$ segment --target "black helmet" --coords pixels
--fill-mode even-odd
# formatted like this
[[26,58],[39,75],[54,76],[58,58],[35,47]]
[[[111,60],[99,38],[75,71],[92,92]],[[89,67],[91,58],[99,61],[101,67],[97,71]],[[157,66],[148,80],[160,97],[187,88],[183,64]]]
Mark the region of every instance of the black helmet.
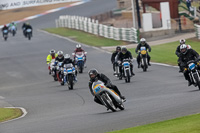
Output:
[[121,47],[119,46],[117,46],[116,49],[116,51],[121,51]]
[[95,69],[90,69],[88,73],[91,80],[94,81],[95,81],[96,78],[98,74],[98,71]]
[[124,48],[123,46],[121,51],[124,55],[125,53],[126,55],[127,49],[124,45]]

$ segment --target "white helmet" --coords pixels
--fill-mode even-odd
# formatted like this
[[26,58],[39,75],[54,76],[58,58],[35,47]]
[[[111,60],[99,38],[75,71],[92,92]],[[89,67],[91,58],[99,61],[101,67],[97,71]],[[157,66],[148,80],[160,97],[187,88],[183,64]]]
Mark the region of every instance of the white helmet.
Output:
[[77,43],[76,48],[81,48],[81,46],[82,45],[78,44]]
[[50,54],[55,54],[56,51],[53,49],[51,51],[50,49]]
[[187,52],[187,45],[183,44],[180,46],[180,49],[181,53],[186,54]]
[[146,39],[145,38],[141,38],[140,41],[140,42],[143,46],[146,42]]
[[192,48],[191,45],[187,45],[187,49],[191,49]]
[[180,44],[185,44],[185,39],[180,39]]
[[61,59],[63,56],[63,51],[58,51],[57,54],[58,54],[58,58]]
[[68,55],[67,53],[64,57],[65,59],[69,59],[70,57],[69,53]]

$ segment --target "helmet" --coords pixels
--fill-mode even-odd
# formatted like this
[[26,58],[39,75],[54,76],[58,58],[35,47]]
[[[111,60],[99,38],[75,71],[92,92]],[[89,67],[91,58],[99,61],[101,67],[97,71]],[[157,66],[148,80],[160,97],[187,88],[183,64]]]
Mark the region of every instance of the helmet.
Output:
[[191,49],[192,48],[191,45],[187,45],[187,49]]
[[141,38],[140,41],[140,42],[143,46],[144,44],[145,46],[146,40],[145,38]]
[[63,51],[58,51],[57,54],[58,54],[58,58],[61,59],[63,56]]
[[81,46],[82,45],[78,44],[77,43],[76,48],[81,48]]
[[187,50],[187,45],[183,44],[180,46],[180,49],[181,53],[186,54],[188,49]]
[[121,52],[124,54],[126,54],[127,50],[128,49],[124,46],[123,45]]
[[97,79],[98,71],[97,70],[93,68],[94,69],[90,69],[88,72],[89,76],[92,81],[95,81]]
[[29,21],[28,23],[27,21],[26,25],[30,25]]
[[121,47],[119,46],[117,46],[116,49],[116,51],[121,51]]
[[50,49],[50,54],[55,54],[56,51],[53,49],[51,51]]
[[185,39],[180,39],[180,45],[183,44],[185,44]]
[[70,57],[69,53],[68,55],[67,53],[64,57],[64,59],[69,59]]
[[4,25],[5,28],[7,25]]

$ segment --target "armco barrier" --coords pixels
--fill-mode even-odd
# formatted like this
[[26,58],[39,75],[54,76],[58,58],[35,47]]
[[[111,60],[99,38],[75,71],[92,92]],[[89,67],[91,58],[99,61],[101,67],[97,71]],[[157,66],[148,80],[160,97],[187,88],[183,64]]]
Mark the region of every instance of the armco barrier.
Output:
[[112,26],[108,26],[100,24],[99,24],[98,20],[96,20],[89,18],[77,16],[71,16],[67,15],[65,16],[61,16],[55,21],[56,23],[56,27],[66,27],[68,28],[80,30],[93,34],[116,40],[121,40],[126,41],[133,42],[137,43],[138,41],[138,34],[136,29],[134,28],[117,28]]

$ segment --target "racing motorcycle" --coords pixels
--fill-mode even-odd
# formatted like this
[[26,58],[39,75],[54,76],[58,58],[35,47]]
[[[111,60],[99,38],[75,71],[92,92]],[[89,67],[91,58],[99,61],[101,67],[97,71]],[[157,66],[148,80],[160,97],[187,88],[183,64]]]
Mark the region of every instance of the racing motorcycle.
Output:
[[5,41],[7,41],[8,35],[8,30],[4,29],[6,30],[3,30],[3,37]]
[[31,40],[32,34],[32,29],[27,29],[26,32],[26,37],[29,39],[27,40]]
[[73,65],[72,64],[72,63],[68,64],[65,64],[64,66],[61,75],[62,73],[62,80],[61,85],[65,85],[63,84],[67,83],[69,90],[72,90],[75,83],[76,83],[76,78],[75,80],[76,74],[75,76],[76,71]]
[[148,63],[147,58],[147,52],[146,47],[141,47],[140,50],[140,63],[141,67],[145,73],[145,71],[147,71],[148,66],[147,61]]
[[56,66],[55,59],[52,59],[51,63],[49,63],[50,68],[50,72],[52,76],[54,79],[54,81],[58,81],[57,74],[56,75],[57,70],[56,72]]
[[190,79],[195,87],[198,86],[198,87],[200,91],[200,70],[198,70],[199,64],[200,63],[197,63],[193,60],[187,62],[188,68],[186,68],[184,69],[189,71],[189,75]]
[[10,32],[14,37],[16,33],[16,29],[17,30],[15,26],[13,25],[14,26],[10,27]]
[[121,80],[123,76],[124,78],[126,83],[130,82],[130,79],[132,75],[131,76],[130,65],[130,59],[123,59],[122,66],[122,75],[120,75],[119,79]]
[[114,62],[115,71],[114,75],[117,77],[119,77],[120,73],[119,69],[119,65],[118,62]]
[[84,66],[85,56],[87,53],[88,52],[77,52],[76,54],[74,53],[71,54],[75,57],[75,63],[77,68],[79,72],[79,73],[83,73]]
[[61,72],[62,62],[56,62],[56,68],[55,66],[56,71],[55,69],[56,73],[56,74],[58,81],[62,84],[60,85],[64,85],[62,83],[62,77]]
[[102,81],[98,80],[92,84],[92,87],[94,95],[97,97],[106,108],[112,110],[114,113],[117,109],[118,107],[120,110],[124,110],[125,109],[123,103],[122,99],[119,96],[115,91],[106,87]]

